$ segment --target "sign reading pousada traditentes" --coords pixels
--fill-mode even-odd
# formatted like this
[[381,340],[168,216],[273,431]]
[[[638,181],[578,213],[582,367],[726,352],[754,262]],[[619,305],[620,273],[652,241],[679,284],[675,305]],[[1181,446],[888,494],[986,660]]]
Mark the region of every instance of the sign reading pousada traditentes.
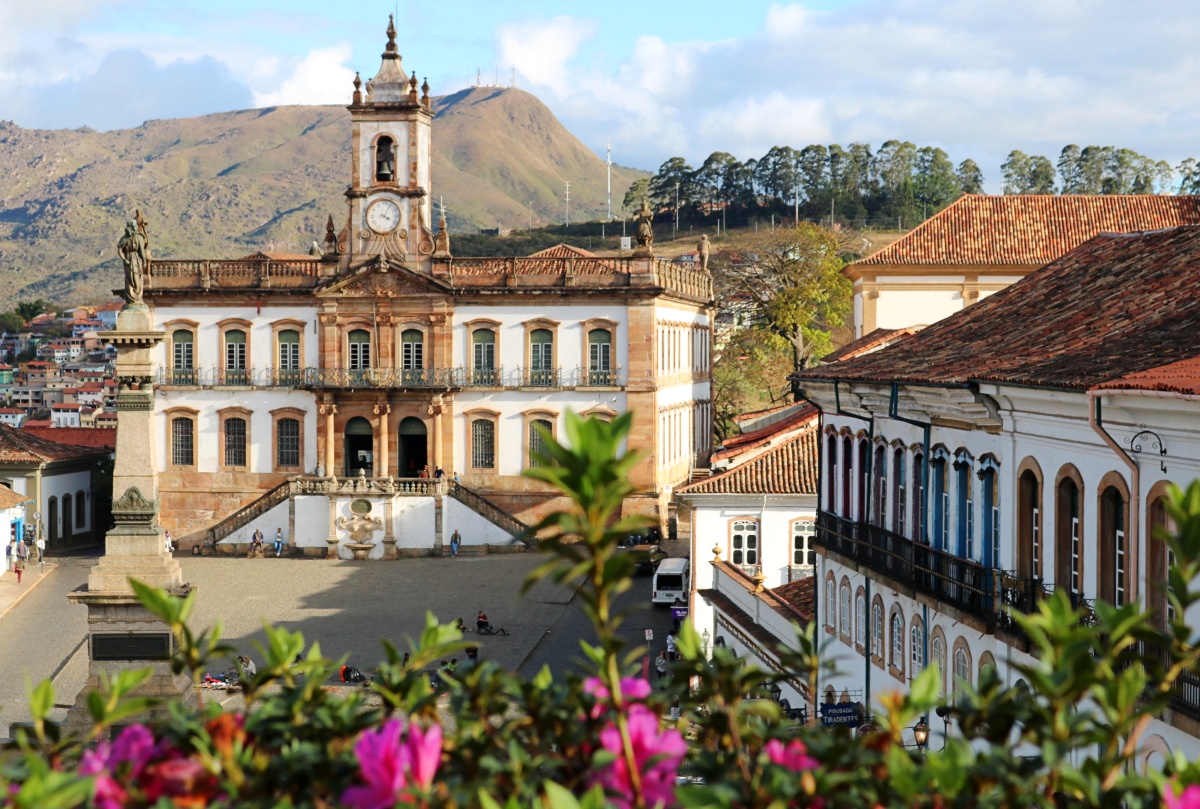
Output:
[[861,703],[855,702],[845,703],[825,703],[821,705],[820,710],[821,720],[824,725],[831,726],[857,727],[861,724],[863,715]]

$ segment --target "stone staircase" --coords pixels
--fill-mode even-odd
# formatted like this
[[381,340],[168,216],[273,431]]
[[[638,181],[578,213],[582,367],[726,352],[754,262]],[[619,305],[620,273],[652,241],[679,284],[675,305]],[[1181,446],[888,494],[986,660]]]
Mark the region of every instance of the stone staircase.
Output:
[[[449,495],[478,514],[512,535],[519,538],[528,530],[529,526],[517,519],[494,503],[457,482],[450,481]],[[525,545],[529,546],[533,544],[530,539],[522,539]]]

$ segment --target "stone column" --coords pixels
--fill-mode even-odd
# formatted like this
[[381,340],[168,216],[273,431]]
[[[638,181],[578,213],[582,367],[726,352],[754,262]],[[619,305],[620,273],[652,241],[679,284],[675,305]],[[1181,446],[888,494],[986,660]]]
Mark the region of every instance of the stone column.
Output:
[[385,400],[374,404],[373,412],[378,417],[376,431],[379,438],[379,448],[377,461],[374,468],[376,478],[387,477],[389,473],[389,433],[388,429],[389,423],[390,405]]
[[331,403],[320,404],[319,413],[325,417],[325,469],[327,477],[337,477],[334,470],[335,456],[335,427],[334,418],[336,414],[336,405]]
[[439,467],[443,468],[441,455],[442,443],[442,418],[443,408],[441,395],[436,395],[432,404],[427,411],[433,418],[430,453],[430,474],[433,475]]
[[116,402],[118,427],[112,490],[117,497],[111,506],[115,527],[106,534],[105,554],[91,572],[86,586],[67,595],[70,601],[88,606],[89,678],[66,719],[67,728],[84,728],[90,724],[85,695],[100,686],[101,679],[121,670],[150,668],[154,675],[133,692],[138,696],[182,698],[188,707],[198,706],[198,698],[188,676],[172,674],[169,659],[174,650],[174,640],[166,626],[139,603],[129,583],[129,578],[182,595],[185,591],[180,563],[165,551],[165,539],[158,524],[156,432],[153,419],[154,401],[151,352],[165,333],[152,331],[152,315],[145,303],[127,306],[118,316],[116,330],[99,335],[118,347],[117,374],[120,386]]

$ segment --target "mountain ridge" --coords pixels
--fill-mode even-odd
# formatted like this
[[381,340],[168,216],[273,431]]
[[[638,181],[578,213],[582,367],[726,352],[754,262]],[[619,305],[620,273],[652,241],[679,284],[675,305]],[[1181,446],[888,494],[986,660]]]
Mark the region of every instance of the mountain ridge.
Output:
[[[120,281],[120,264],[114,252],[124,224],[138,208],[148,221],[153,252],[157,258],[227,258],[262,250],[305,252],[313,241],[323,240],[326,218],[331,215],[339,230],[346,218],[350,160],[350,115],[343,106],[278,106],[210,114],[193,118],[148,120],[137,128],[106,131],[25,129],[7,121],[0,126],[0,289],[9,299],[41,297],[60,303],[106,300]],[[533,209],[534,225],[563,221],[563,181],[571,180],[571,219],[602,216],[605,209],[605,162],[568,131],[536,96],[515,88],[473,87],[434,99],[432,197],[444,199],[452,232],[484,227],[526,227]],[[613,165],[613,193],[617,208],[629,184],[648,173]]]

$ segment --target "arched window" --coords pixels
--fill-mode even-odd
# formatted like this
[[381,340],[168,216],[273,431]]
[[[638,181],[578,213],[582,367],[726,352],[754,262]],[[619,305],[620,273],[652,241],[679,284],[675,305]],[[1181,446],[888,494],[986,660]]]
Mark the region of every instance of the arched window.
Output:
[[747,567],[756,566],[759,562],[758,544],[759,532],[758,520],[744,519],[734,521],[731,526],[730,549],[730,560],[732,564]]
[[840,515],[848,519],[853,518],[852,486],[853,476],[853,444],[850,435],[845,435],[842,440],[842,456],[843,460],[842,475],[842,494]]
[[529,333],[530,366],[528,384],[532,386],[552,386],[555,382],[553,351],[553,332],[548,329],[535,329]]
[[873,524],[881,528],[886,527],[887,503],[887,462],[884,446],[880,445],[876,449],[874,455],[874,483]]
[[840,588],[839,601],[839,620],[841,632],[841,636],[845,641],[850,641],[851,629],[850,613],[851,593],[849,583],[844,580]]
[[72,494],[64,494],[62,498],[62,532],[64,540],[70,540],[72,533],[73,499]]
[[297,468],[301,466],[300,447],[300,421],[294,418],[279,418],[276,423],[276,466],[281,467]]
[[401,333],[401,368],[405,371],[424,370],[424,334],[418,329],[407,329]]
[[1162,492],[1163,486],[1157,483],[1148,498],[1147,519],[1147,602],[1156,626],[1167,630],[1170,622],[1175,620],[1176,612],[1169,599],[1170,592],[1169,569],[1176,561],[1165,540],[1164,535],[1175,531],[1174,521],[1168,517],[1165,506],[1166,496]]
[[1102,491],[1100,499],[1100,531],[1098,561],[1100,580],[1099,596],[1118,607],[1129,601],[1129,584],[1128,580],[1129,556],[1127,533],[1127,511],[1124,493],[1115,486],[1109,485]]
[[893,455],[893,500],[892,531],[898,534],[905,535],[908,529],[907,518],[907,492],[906,487],[908,482],[905,450],[901,448],[896,448]]
[[897,672],[903,674],[905,661],[904,654],[905,628],[903,615],[897,610],[891,614],[891,634],[890,665]]
[[869,519],[868,508],[869,479],[870,471],[870,448],[869,443],[866,439],[859,441],[858,452],[858,499],[857,512],[855,516],[857,521],[866,523]]
[[542,465],[539,456],[544,448],[544,435],[553,436],[553,424],[547,419],[535,419],[530,422],[528,439],[529,455],[529,466],[534,467]]
[[224,435],[224,465],[228,467],[245,467],[247,463],[247,423],[245,419],[238,417],[223,418],[222,427]]
[[957,704],[964,698],[966,688],[972,683],[971,672],[971,658],[969,649],[961,638],[956,642],[954,651],[953,692],[953,701]]
[[1000,568],[999,527],[999,499],[998,476],[995,468],[989,466],[980,471],[981,482],[983,529],[982,558],[983,564],[995,568]]
[[187,329],[177,329],[172,334],[172,384],[195,384],[195,374],[194,333]]
[[924,544],[928,544],[930,540],[925,531],[925,521],[926,495],[924,473],[924,455],[919,451],[914,453],[912,468],[912,486],[915,493],[913,500],[913,516],[912,520],[913,528],[913,539]]
[[371,368],[371,335],[367,330],[356,329],[349,332],[348,337],[349,370],[365,370]]
[[871,625],[871,656],[882,662],[883,638],[883,629],[884,621],[882,603],[877,600],[872,604]]
[[476,418],[471,423],[471,437],[472,441],[471,466],[475,469],[495,469],[495,423],[492,419]]
[[832,633],[836,631],[835,581],[831,576],[826,579],[825,594],[826,616],[826,626],[828,631]]
[[596,386],[610,386],[614,384],[612,369],[612,333],[607,329],[593,329],[588,332],[588,384]]
[[860,589],[856,595],[855,604],[855,624],[854,631],[855,643],[858,648],[865,651],[866,647],[866,637],[867,615],[865,593]]
[[932,496],[931,508],[933,513],[933,545],[940,550],[949,550],[949,532],[950,528],[949,511],[949,493],[947,487],[947,463],[945,457],[937,457],[931,462]]
[[47,541],[52,544],[56,542],[60,536],[59,531],[59,504],[57,498],[52,496],[47,500],[47,516],[46,521]]
[[800,519],[792,522],[792,567],[815,569],[815,551],[812,544],[816,533],[815,523],[810,520]]
[[375,180],[382,182],[391,182],[395,180],[395,155],[393,141],[390,137],[384,136],[378,139],[376,143],[376,159]]
[[194,437],[194,419],[186,417],[176,417],[171,420],[171,440],[172,466],[195,466]]
[[294,329],[283,329],[278,332],[277,337],[278,359],[278,371],[298,371],[300,367],[300,336],[298,331]]
[[1077,595],[1082,593],[1082,568],[1083,556],[1081,531],[1080,494],[1079,488],[1074,479],[1070,477],[1064,477],[1058,484],[1055,508],[1056,514],[1056,537],[1055,584]]
[[827,475],[826,501],[823,508],[830,513],[837,513],[836,493],[839,481],[838,468],[838,444],[837,437],[833,434],[829,434],[826,439]]
[[1041,553],[1041,483],[1033,469],[1027,469],[1020,474],[1018,482],[1017,555],[1016,561],[1018,576],[1025,580],[1031,579],[1040,580],[1042,576]]
[[956,475],[957,513],[957,547],[955,552],[958,556],[974,560],[975,548],[973,485],[971,470],[972,465],[971,460],[965,453],[960,453],[954,464]]
[[925,667],[925,639],[924,626],[920,617],[914,617],[910,633],[910,657],[911,663],[909,677],[917,677]]
[[945,698],[946,692],[946,677],[947,665],[945,641],[939,634],[932,638],[931,649],[931,653],[933,664],[937,667],[939,684],[939,697]]
[[472,331],[473,365],[474,383],[478,385],[490,385],[495,384],[496,354],[496,334],[494,330],[489,328],[477,328]]
[[75,501],[75,524],[77,528],[84,528],[87,522],[86,513],[86,500],[84,490],[80,490],[76,492]]

